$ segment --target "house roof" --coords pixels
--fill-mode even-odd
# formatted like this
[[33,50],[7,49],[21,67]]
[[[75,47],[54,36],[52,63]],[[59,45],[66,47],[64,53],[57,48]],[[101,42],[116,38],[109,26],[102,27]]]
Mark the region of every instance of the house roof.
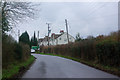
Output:
[[[48,36],[43,37],[45,38],[40,38],[39,40],[40,42],[44,41],[48,41]],[[50,36],[49,39],[51,38]]]
[[54,35],[54,39],[56,39],[63,34],[54,34],[54,32],[51,36],[52,39]]
[[[64,34],[62,33],[63,34],[58,34],[52,33],[51,37],[49,37],[49,41],[50,40],[54,39],[52,38],[56,39],[62,35]],[[39,39],[41,43],[43,41],[48,41],[48,36],[44,36],[46,37]],[[64,31],[64,33],[65,33],[65,32]],[[73,36],[73,38],[74,38],[74,37]]]
[[39,42],[41,42],[45,39],[43,38],[41,38],[40,37]]
[[56,39],[63,34],[55,34],[54,38]]

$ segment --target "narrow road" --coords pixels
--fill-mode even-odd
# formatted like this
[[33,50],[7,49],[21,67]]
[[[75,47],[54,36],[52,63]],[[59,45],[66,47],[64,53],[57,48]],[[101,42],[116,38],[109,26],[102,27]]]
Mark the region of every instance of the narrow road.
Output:
[[35,54],[31,54],[37,58],[36,60],[30,68],[22,77],[23,78],[118,78],[118,77],[108,73],[104,72],[88,66],[78,62],[72,60],[59,57],[55,56],[45,55]]

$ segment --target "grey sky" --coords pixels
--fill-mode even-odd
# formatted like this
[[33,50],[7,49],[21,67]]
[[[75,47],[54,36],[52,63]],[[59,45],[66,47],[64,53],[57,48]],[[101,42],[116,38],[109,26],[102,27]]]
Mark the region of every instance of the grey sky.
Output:
[[46,34],[47,36],[47,27],[46,22],[50,22],[51,23],[50,28],[51,26],[52,33],[59,33],[60,30],[62,30],[66,31],[65,26],[65,19],[69,20],[68,21],[69,29],[69,33],[73,36],[75,37],[78,32],[80,33],[81,37],[85,38],[86,37],[90,35],[97,36],[101,34],[107,35],[111,32],[113,31],[117,31],[118,27],[118,3],[116,2],[65,2],[67,3],[63,2],[64,3],[60,2],[57,3],[53,2],[42,2],[40,6],[38,6],[39,11],[40,10],[38,14],[37,12],[37,18],[33,20],[29,19],[28,20],[18,24],[18,27],[15,29],[16,35],[14,35],[15,39],[17,39],[17,29],[20,29],[20,33],[22,33],[25,31],[27,31],[29,33],[30,37],[33,36],[34,32],[35,31],[36,31],[36,35],[37,37],[37,32],[39,29],[40,33],[40,38],[45,36]]

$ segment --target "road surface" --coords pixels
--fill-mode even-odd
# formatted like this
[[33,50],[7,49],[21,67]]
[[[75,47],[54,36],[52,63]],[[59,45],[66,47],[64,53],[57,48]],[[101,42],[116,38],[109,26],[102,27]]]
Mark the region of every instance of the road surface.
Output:
[[37,58],[36,60],[30,68],[22,77],[23,78],[118,78],[118,77],[108,73],[96,69],[83,64],[69,59],[67,59],[60,57],[47,55],[33,54],[31,54]]

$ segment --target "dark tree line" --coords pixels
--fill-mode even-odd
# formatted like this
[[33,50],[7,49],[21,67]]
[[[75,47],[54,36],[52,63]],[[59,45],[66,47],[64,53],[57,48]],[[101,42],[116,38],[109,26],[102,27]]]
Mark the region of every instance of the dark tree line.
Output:
[[22,32],[22,34],[19,38],[19,42],[21,42],[27,44],[31,47],[32,46],[37,46],[38,42],[35,34],[35,30],[34,32],[34,36],[30,39],[32,40],[30,42],[29,36],[26,30],[23,34]]
[[31,46],[37,46],[38,42],[35,34],[35,30],[34,32],[34,35],[31,39]]
[[[23,33],[20,37],[20,41],[23,43],[18,43],[12,36],[7,34],[7,32],[11,31],[12,28],[17,26],[18,23],[25,20],[29,18],[33,19],[34,18],[35,8],[34,10],[34,5],[28,2],[8,2],[4,0],[5,1],[1,0],[3,1],[1,2],[0,3],[0,29],[2,27],[2,29],[0,33],[2,36],[2,61],[3,65],[2,63],[2,68],[7,68],[5,69],[10,68],[8,67],[14,63],[15,65],[15,61],[24,61],[28,59],[30,55],[30,49],[29,44],[30,46],[30,41],[29,36],[27,32]],[[0,44],[1,42],[1,37],[0,39]]]
[[30,45],[29,35],[28,34],[26,30],[23,34],[22,32],[22,34],[19,38],[19,42],[22,42],[26,44]]

